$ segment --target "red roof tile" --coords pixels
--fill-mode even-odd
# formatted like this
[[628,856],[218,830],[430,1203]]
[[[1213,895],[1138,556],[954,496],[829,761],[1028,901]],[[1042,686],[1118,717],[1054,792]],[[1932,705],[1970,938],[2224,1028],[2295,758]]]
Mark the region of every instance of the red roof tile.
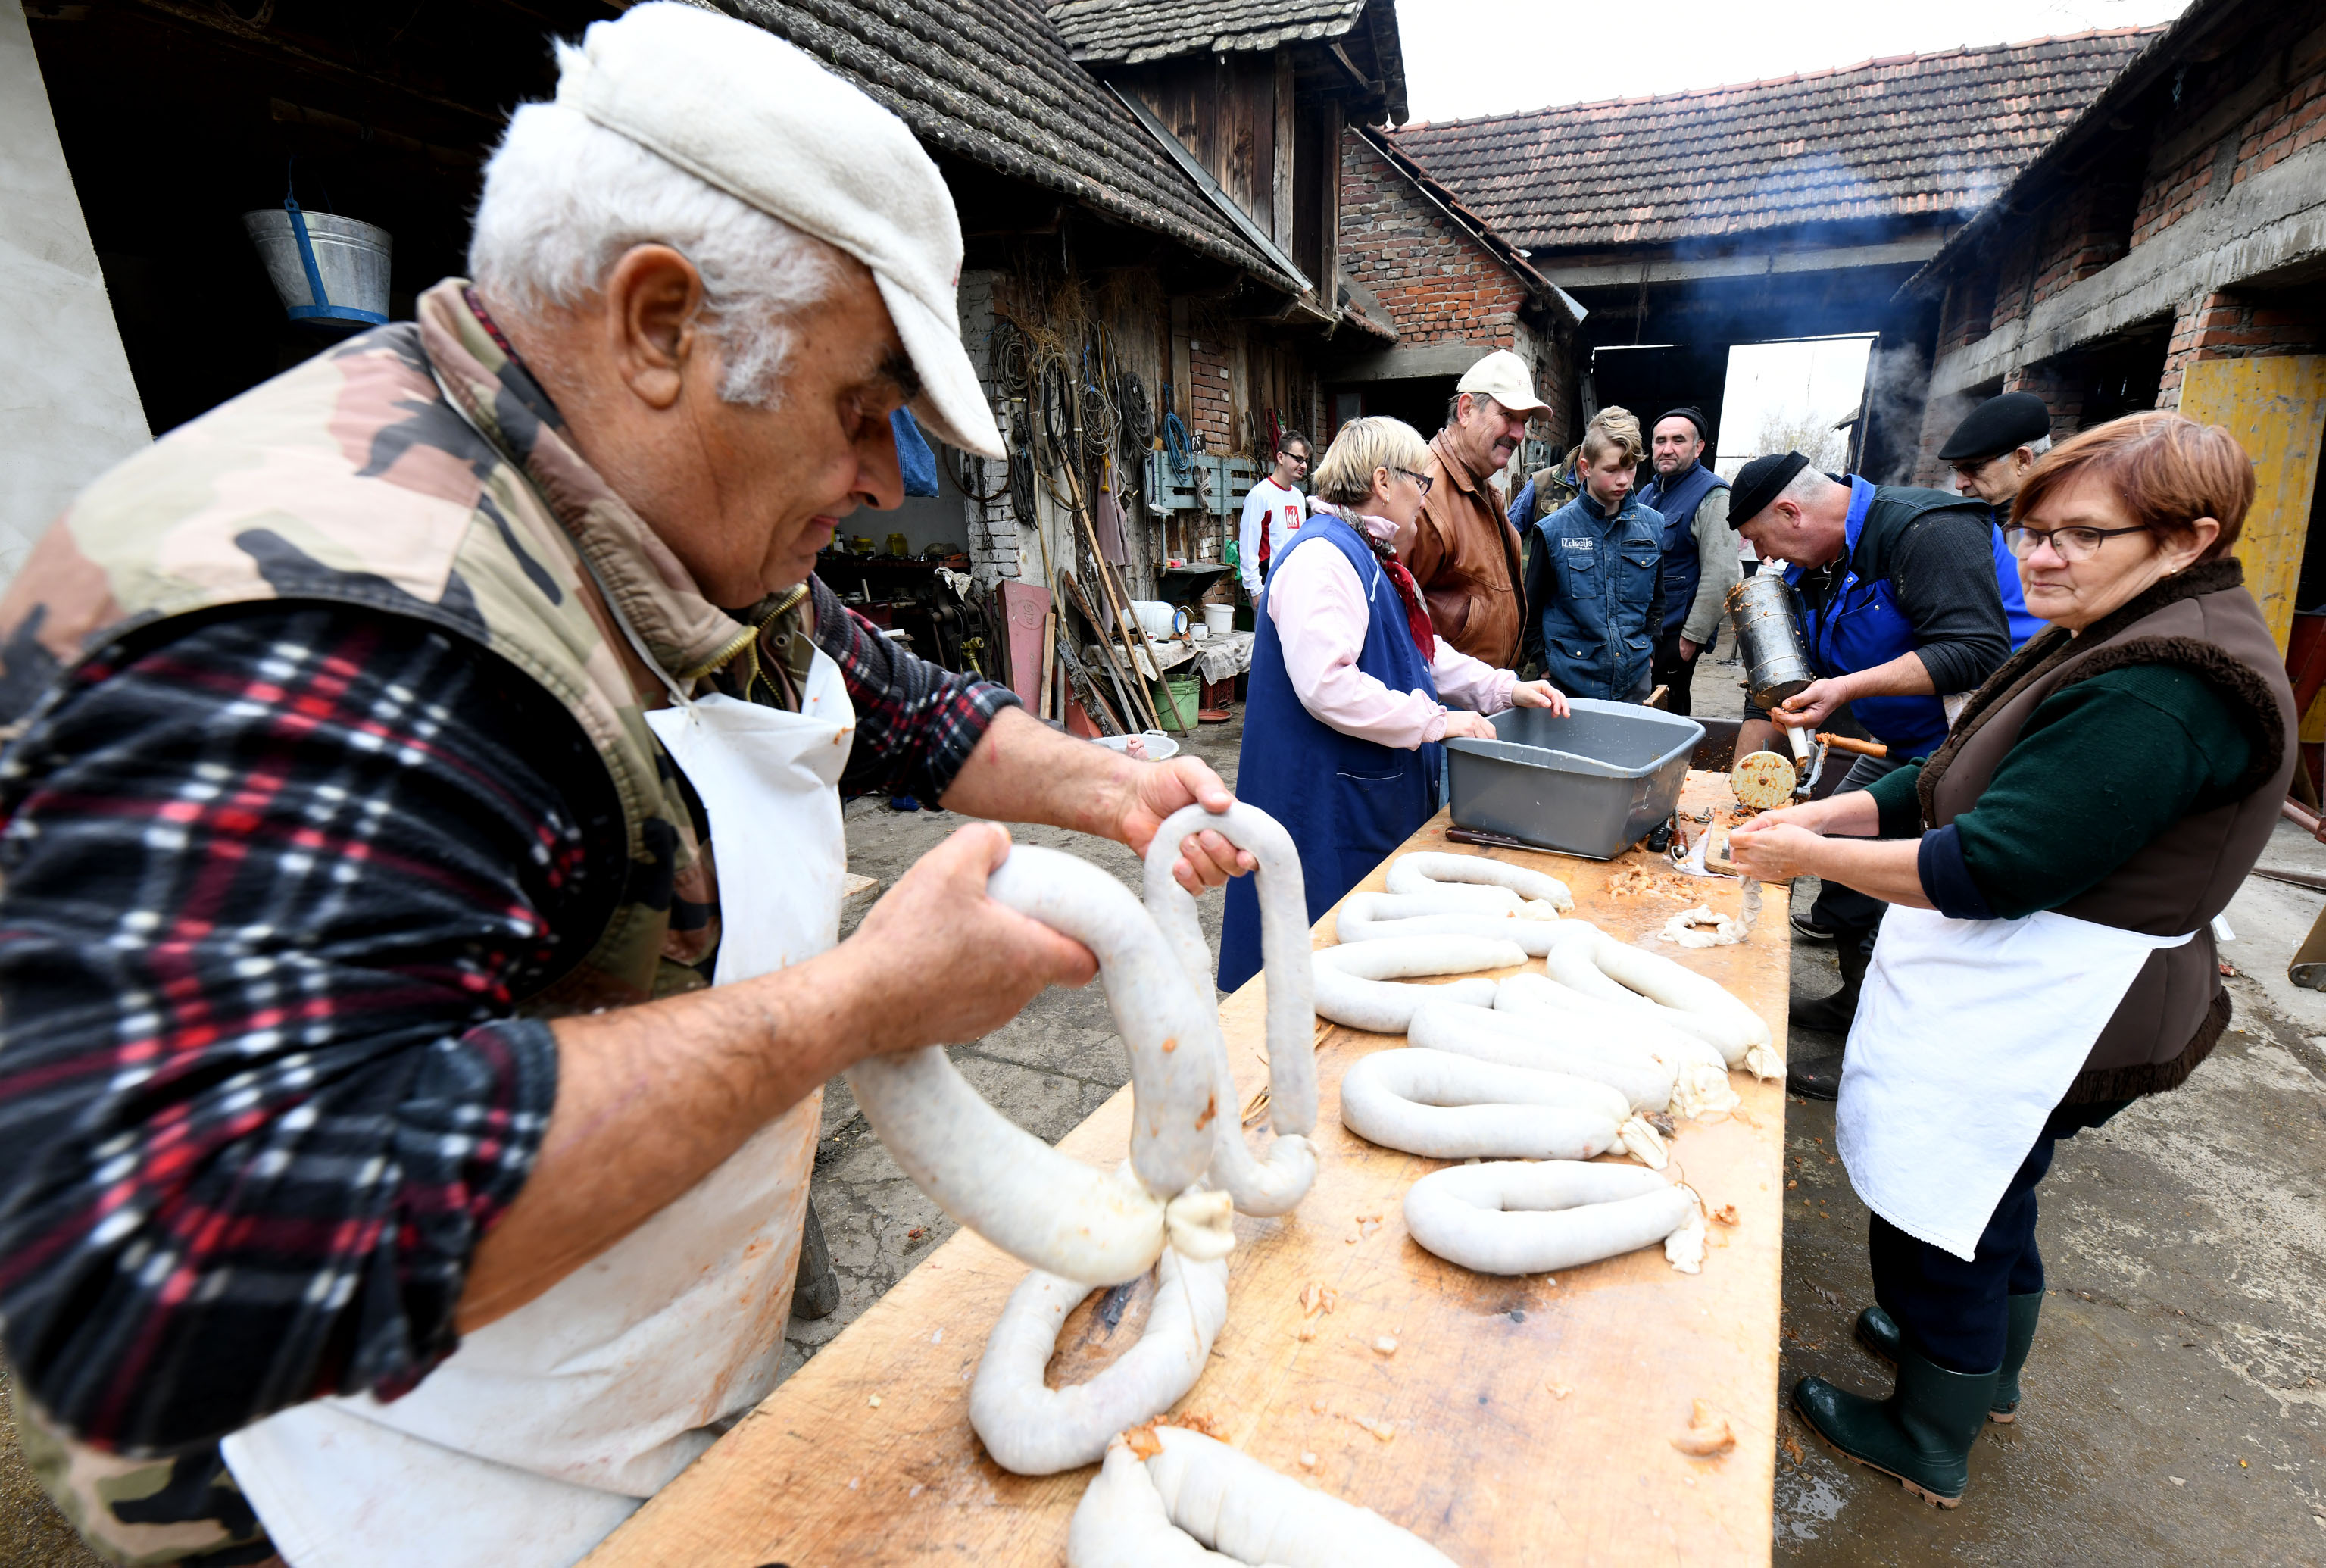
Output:
[[1396,145],[1514,244],[1535,250],[1717,238],[1779,228],[1920,216],[1966,217],[1994,197],[2164,28],[2160,26],[2099,31],[2016,43],[1888,58],[1763,81],[1407,127],[1391,134]]

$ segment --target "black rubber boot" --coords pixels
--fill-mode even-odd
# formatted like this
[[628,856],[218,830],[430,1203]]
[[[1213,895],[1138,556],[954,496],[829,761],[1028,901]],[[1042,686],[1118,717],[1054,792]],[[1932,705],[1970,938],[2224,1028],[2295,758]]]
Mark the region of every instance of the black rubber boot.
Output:
[[1898,1479],[1910,1492],[1944,1508],[1958,1506],[1968,1486],[1968,1455],[1985,1424],[1999,1376],[1999,1369],[1972,1376],[1949,1371],[1902,1347],[1895,1386],[1888,1399],[1875,1400],[1854,1395],[1816,1377],[1803,1377],[1793,1388],[1791,1405],[1823,1442],[1847,1459]]
[[1870,962],[1870,953],[1857,932],[1844,932],[1837,936],[1837,959],[1842,980],[1839,989],[1827,997],[1805,1000],[1796,999],[1789,1005],[1789,1020],[1792,1027],[1846,1036],[1854,1020],[1864,979]]
[[[2005,1352],[1988,1419],[2000,1423],[2012,1423],[2022,1398],[2017,1377],[2026,1360],[2041,1314],[2043,1292],[2009,1295]],[[1895,1367],[1902,1336],[1894,1321],[1878,1305],[1864,1309],[1856,1321],[1856,1336],[1861,1346],[1877,1359]]]
[[1827,1044],[1804,1036],[1789,1040],[1787,1060],[1787,1092],[1807,1099],[1828,1102],[1837,1100],[1845,1051],[1840,1042]]

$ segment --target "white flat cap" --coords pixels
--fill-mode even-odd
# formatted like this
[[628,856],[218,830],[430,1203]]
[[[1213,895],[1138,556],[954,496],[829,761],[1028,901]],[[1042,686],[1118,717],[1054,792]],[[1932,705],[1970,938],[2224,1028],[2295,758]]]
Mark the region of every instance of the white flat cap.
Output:
[[1469,368],[1457,384],[1457,392],[1487,395],[1510,412],[1524,414],[1549,407],[1536,396],[1530,370],[1525,361],[1514,352],[1504,349],[1489,353]]
[[1005,455],[1001,437],[959,335],[956,293],[963,247],[954,203],[935,165],[900,118],[787,42],[754,25],[689,5],[659,0],[589,27],[580,49],[565,51],[555,101],[641,145],[721,191],[858,258],[870,268],[925,391],[916,408],[923,422],[956,447],[992,458]]

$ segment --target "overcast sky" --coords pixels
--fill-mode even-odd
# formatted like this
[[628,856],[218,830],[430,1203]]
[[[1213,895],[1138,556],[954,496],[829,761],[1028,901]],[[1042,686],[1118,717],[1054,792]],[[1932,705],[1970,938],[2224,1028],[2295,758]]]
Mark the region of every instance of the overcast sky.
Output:
[[1598,22],[1586,21],[1590,10],[1558,0],[1396,0],[1412,118],[1441,120],[1739,82],[1854,63],[1878,56],[1942,50],[2171,20],[2185,8],[2185,0],[1791,0],[1782,6],[1739,5],[1735,0],[1675,0],[1604,10]]

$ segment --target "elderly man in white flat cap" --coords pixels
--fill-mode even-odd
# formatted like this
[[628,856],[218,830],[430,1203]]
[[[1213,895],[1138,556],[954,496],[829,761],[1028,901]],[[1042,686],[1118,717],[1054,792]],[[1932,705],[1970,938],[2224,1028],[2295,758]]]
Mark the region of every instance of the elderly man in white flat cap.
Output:
[[1423,507],[1407,563],[1427,602],[1435,632],[1461,652],[1498,668],[1515,667],[1521,652],[1524,607],[1521,543],[1491,477],[1506,467],[1523,442],[1529,418],[1548,407],[1535,395],[1530,369],[1520,356],[1507,350],[1490,352],[1466,370],[1447,409],[1446,425],[1428,444],[1432,459]]
[[[1047,985],[1093,975],[1085,948],[985,897],[1008,833],[967,826],[903,876],[848,941],[835,943],[844,864],[840,789],[886,782],[977,817],[1067,826],[1141,849],[1174,809],[1231,800],[1199,761],[1144,764],[1049,732],[998,687],[918,662],[873,633],[811,574],[816,550],[850,513],[901,499],[890,417],[900,407],[967,451],[1002,452],[956,325],[959,225],[938,171],[896,117],[769,33],[690,5],[640,5],[563,51],[556,100],[519,107],[488,171],[465,280],[438,284],[406,322],[359,336],[181,428],[91,486],[52,527],[0,606],[3,718],[19,733],[0,775],[0,1316],[27,1455],[83,1535],[119,1562],[510,1568],[572,1563],[768,1392],[779,1369],[825,1079],[862,1058],[982,1035]],[[1188,839],[1176,872],[1190,889],[1220,883],[1250,862],[1209,833]]]

